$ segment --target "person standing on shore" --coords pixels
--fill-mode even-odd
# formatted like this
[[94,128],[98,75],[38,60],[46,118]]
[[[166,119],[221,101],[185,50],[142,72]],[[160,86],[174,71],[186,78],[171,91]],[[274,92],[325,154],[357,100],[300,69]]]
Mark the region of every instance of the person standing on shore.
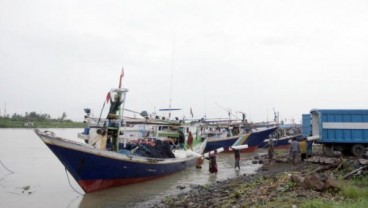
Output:
[[303,163],[306,158],[307,152],[307,147],[306,138],[303,138],[299,144],[300,148],[301,160]]
[[290,148],[289,150],[291,158],[293,165],[296,165],[296,160],[299,156],[300,154],[300,150],[299,143],[296,139],[295,136],[292,140],[291,145],[290,143]]
[[307,141],[307,157],[312,157],[312,151],[313,141]]
[[240,171],[240,150],[234,149],[234,153],[235,163],[235,167],[233,168],[238,168]]
[[212,175],[213,172],[216,176],[218,171],[217,166],[216,155],[217,151],[215,149],[214,152],[210,153],[209,156],[209,171]]
[[191,131],[189,131],[187,143],[187,148],[193,150],[192,148],[193,140],[193,136]]
[[268,155],[269,163],[270,165],[273,160],[274,152],[274,148],[273,139],[271,138],[269,139],[268,148]]

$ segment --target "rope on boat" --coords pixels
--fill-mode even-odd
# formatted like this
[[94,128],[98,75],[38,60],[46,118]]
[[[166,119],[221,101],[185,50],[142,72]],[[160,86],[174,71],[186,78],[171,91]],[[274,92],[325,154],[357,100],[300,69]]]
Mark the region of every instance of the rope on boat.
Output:
[[0,162],[5,169],[11,173],[15,173],[16,172],[12,171],[5,166],[1,160],[0,161]]
[[83,194],[81,193],[72,186],[71,184],[67,170],[66,166],[65,168],[66,176],[67,176],[68,182],[71,188],[77,193],[83,196]]

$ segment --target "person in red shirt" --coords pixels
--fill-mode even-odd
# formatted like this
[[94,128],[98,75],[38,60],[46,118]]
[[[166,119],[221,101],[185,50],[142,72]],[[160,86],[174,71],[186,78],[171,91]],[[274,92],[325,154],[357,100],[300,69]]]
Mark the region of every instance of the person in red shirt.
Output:
[[192,148],[193,139],[193,136],[191,131],[189,131],[187,142],[187,145],[188,149],[194,150]]

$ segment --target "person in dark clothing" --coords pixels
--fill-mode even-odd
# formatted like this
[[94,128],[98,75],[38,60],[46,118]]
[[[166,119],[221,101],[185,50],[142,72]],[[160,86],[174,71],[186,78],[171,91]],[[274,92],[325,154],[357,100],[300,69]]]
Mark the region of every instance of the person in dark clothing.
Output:
[[240,151],[236,149],[234,149],[234,153],[235,163],[235,167],[233,168],[238,168],[240,171]]
[[110,101],[111,103],[108,116],[106,117],[109,119],[116,119],[117,115],[116,114],[120,107],[123,102],[121,99],[121,93],[117,93],[116,95],[115,93],[114,99],[111,99]]
[[312,149],[313,141],[307,141],[307,155],[308,159],[310,157],[312,157]]
[[290,154],[291,157],[290,157],[293,164],[294,165],[296,165],[298,159],[300,155],[300,150],[299,143],[296,139],[295,137],[294,137],[291,142],[289,150]]
[[178,139],[179,149],[184,149],[185,139],[184,132],[183,134],[182,130],[179,130],[179,135]]
[[216,156],[217,152],[215,149],[214,152],[210,152],[209,154],[209,158],[205,158],[209,160],[209,172],[212,174],[213,173],[217,174],[218,171],[217,166]]
[[273,139],[271,138],[269,139],[268,148],[268,163],[271,164],[273,160],[274,152],[274,146]]

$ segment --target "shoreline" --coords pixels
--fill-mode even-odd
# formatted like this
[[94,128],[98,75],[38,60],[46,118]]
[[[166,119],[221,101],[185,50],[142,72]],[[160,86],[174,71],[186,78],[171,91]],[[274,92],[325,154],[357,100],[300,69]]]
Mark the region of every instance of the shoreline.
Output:
[[[309,177],[309,175],[325,177],[337,175],[335,178],[339,178],[344,171],[338,168],[317,173],[316,171],[327,165],[318,164],[310,162],[300,163],[295,166],[288,162],[275,162],[269,165],[265,164],[254,174],[248,175],[241,175],[237,177],[215,182],[210,184],[202,185],[194,185],[186,192],[175,195],[167,196],[157,203],[150,204],[149,207],[159,208],[184,207],[196,208],[205,207],[229,207],[233,208],[242,207],[299,207],[303,204],[313,204],[307,207],[321,207],[314,204],[322,201],[326,201],[336,206],[344,207],[350,200],[357,200],[355,199],[350,199],[349,196],[341,196],[340,187],[323,191],[319,190],[314,190],[309,187],[306,188],[305,184],[295,181],[295,178]],[[336,183],[345,184],[351,181],[336,179]],[[363,204],[368,203],[368,195],[362,198]],[[368,175],[365,175],[364,181],[368,181]],[[368,183],[362,187],[368,190]],[[353,160],[347,159],[349,164]]]
[[[263,165],[256,173],[247,175],[239,175],[238,177],[225,179],[226,180],[220,180],[210,184],[203,185],[194,185],[190,186],[190,190],[179,194],[166,197],[159,202],[155,204],[151,204],[151,207],[159,208],[180,207],[219,207],[220,202],[226,200],[233,192],[237,187],[243,184],[247,184],[267,177],[271,177],[285,172],[293,170],[294,168],[291,164],[281,163],[276,163],[272,165]],[[243,207],[239,204],[235,204],[229,207]],[[238,201],[241,202],[242,200]]]

